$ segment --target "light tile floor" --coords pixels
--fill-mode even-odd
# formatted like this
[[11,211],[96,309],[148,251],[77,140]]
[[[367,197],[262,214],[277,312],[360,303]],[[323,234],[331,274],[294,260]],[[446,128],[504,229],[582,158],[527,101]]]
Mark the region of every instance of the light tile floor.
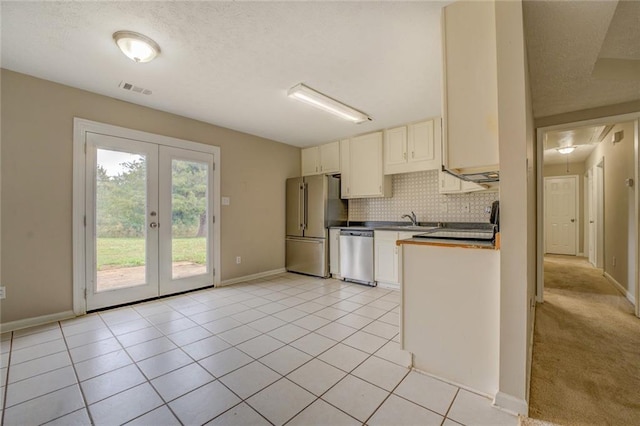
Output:
[[517,418],[491,407],[491,400],[410,370],[410,355],[398,348],[399,293],[389,290],[287,273],[264,279],[226,287],[204,290],[93,314],[70,320],[1,335],[0,392],[3,425],[55,424],[60,425],[106,424],[167,425],[285,425],[517,425]]

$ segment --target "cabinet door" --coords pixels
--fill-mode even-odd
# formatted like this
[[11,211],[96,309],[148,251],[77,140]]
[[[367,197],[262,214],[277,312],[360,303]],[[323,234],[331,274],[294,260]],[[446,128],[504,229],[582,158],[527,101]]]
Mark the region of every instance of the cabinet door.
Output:
[[461,190],[461,180],[445,172],[439,171],[439,193],[459,193]]
[[398,255],[396,241],[398,236],[398,232],[380,231],[375,233],[374,247],[375,255],[375,280],[378,281],[391,284],[398,284]]
[[325,174],[332,173],[340,173],[340,146],[339,141],[319,146],[320,172]]
[[409,126],[408,135],[408,162],[429,162],[431,169],[439,169],[440,163],[439,152],[436,148],[434,133],[434,121],[430,120],[424,122],[413,124]]
[[330,274],[333,275],[340,276],[340,251],[339,253],[340,243],[339,239],[340,235],[340,229],[329,229],[329,239],[330,237],[329,246],[330,268]]
[[470,192],[481,191],[486,189],[486,187],[476,183],[472,182],[465,181],[461,181],[461,191],[464,192]]
[[384,136],[384,150],[385,170],[385,174],[398,173],[397,169],[392,166],[403,165],[407,162],[407,126],[402,126],[392,129],[386,130]]
[[482,191],[487,189],[487,187],[473,182],[464,181],[444,172],[440,172],[439,179],[439,192],[444,194],[451,193],[465,193],[478,191]]
[[382,179],[383,175],[382,152],[382,131],[356,137],[350,140],[350,157],[349,161],[350,167],[349,177],[350,183],[350,198],[379,196],[383,196],[383,184]]
[[443,100],[444,136],[446,151],[443,155],[447,167],[451,169],[480,168],[488,167],[489,170],[496,170],[499,163],[498,148],[498,98],[497,79],[496,6],[494,1],[461,1],[450,4],[443,9],[443,41],[444,75]]
[[341,173],[341,198],[346,199],[350,198],[350,139],[340,140]]
[[316,145],[316,147],[305,148],[301,150],[301,166],[302,176],[314,175],[320,173],[319,166],[319,149]]

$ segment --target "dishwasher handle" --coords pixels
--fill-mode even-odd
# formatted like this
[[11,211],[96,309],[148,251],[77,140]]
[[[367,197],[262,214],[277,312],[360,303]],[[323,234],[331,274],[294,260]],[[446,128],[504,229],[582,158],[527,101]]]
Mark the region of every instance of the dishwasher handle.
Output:
[[374,234],[373,230],[350,230],[344,229],[340,231],[340,235],[343,236],[360,237],[364,237],[373,238]]

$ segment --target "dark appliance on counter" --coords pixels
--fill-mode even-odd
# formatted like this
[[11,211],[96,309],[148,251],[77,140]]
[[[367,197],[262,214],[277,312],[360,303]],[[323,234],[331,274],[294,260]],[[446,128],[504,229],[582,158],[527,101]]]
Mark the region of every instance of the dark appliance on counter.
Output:
[[332,226],[343,226],[347,220],[347,201],[340,198],[340,179],[332,176],[315,175],[304,177],[286,179],[286,224],[285,267],[287,271],[302,273],[322,277],[329,277],[328,246],[328,228]]
[[497,200],[492,203],[491,209],[490,220],[491,224],[495,225],[496,229],[496,232],[499,232],[499,201]]

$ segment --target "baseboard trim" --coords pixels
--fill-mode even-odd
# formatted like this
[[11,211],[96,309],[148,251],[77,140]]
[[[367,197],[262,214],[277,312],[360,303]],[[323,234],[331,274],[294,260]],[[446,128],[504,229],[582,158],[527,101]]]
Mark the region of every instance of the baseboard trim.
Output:
[[[530,335],[528,351],[527,367],[526,390],[526,401],[530,400],[531,378],[533,359],[533,354],[534,336],[535,328],[536,310],[537,306],[534,302],[534,305],[531,309],[531,316]],[[524,414],[528,415],[528,411]]]
[[26,328],[42,325],[49,323],[68,319],[76,317],[75,313],[71,310],[62,312],[24,319],[0,324],[0,332],[4,333],[5,332],[14,331]]
[[609,273],[605,272],[603,274],[605,278],[609,280],[624,297],[634,306],[635,306],[635,301],[631,293],[627,290],[613,277],[609,274]]
[[502,392],[498,392],[494,398],[493,405],[497,408],[515,415],[528,415],[528,403],[524,400]]
[[279,274],[286,272],[286,268],[280,268],[274,270],[266,271],[254,274],[238,277],[226,280],[220,282],[216,287],[221,287],[234,284],[248,281],[256,279],[263,278]]
[[472,393],[477,394],[490,399],[494,397],[492,394],[475,389],[468,386],[446,378],[440,376],[435,374],[430,373],[412,366],[412,370],[424,375],[434,378],[438,380],[452,385],[468,391]]

